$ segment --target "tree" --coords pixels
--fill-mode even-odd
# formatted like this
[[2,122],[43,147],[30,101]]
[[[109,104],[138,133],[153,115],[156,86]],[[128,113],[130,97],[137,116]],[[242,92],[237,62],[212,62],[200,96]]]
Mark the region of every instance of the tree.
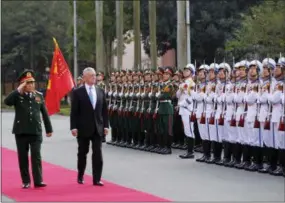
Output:
[[[214,58],[218,61],[222,61],[227,54],[224,50],[226,40],[231,38],[233,30],[240,26],[241,18],[241,13],[245,13],[251,5],[255,5],[263,0],[254,0],[250,1],[244,0],[229,0],[209,1],[191,0],[191,45],[192,59],[197,60],[197,63],[201,63],[205,60],[207,64],[213,62]],[[177,20],[176,4],[176,0],[168,0],[166,4],[164,0],[157,0],[157,43],[158,53],[161,57],[168,49],[177,48],[176,40],[177,32],[176,24]],[[149,55],[149,45],[148,41],[149,31],[147,18],[148,14],[147,1],[141,0],[142,16],[141,29],[145,52]]]
[[6,74],[12,71],[16,73],[21,71],[25,68],[33,68],[38,73],[45,71],[45,68],[50,65],[51,58],[54,46],[53,44],[52,37],[55,37],[58,41],[64,53],[66,53],[64,47],[68,40],[65,36],[66,30],[68,26],[69,20],[68,3],[63,1],[51,1],[53,2],[43,1],[40,2],[34,1],[25,2],[21,1],[4,1],[2,4],[2,33],[1,31],[2,42],[1,46],[2,50],[2,59],[1,63],[2,67],[2,73]]
[[[81,60],[91,61],[95,61],[96,29],[95,12],[95,8],[94,1],[78,1],[77,7],[78,21],[78,58]],[[104,1],[103,8],[103,31],[104,43],[103,47],[104,51],[104,64],[105,68],[110,69],[112,61],[112,57],[115,53],[112,47],[113,42],[116,38],[116,15],[115,0],[111,0],[107,1]],[[132,28],[132,7],[129,5],[132,5],[132,2],[124,2],[124,33]],[[73,57],[73,45],[71,42],[68,47],[70,59]],[[73,36],[73,25],[70,26],[69,32],[69,36]],[[70,9],[73,10],[72,5],[70,2]]]
[[243,17],[242,25],[240,29],[235,30],[234,35],[234,39],[228,41],[226,45],[228,51],[235,51],[238,53],[238,57],[251,58],[258,57],[259,59],[264,58],[268,55],[272,57],[274,56],[278,57],[280,52],[285,52],[285,12],[284,14],[285,6],[285,1],[266,1],[262,4],[257,6],[252,7],[249,14],[244,16]]

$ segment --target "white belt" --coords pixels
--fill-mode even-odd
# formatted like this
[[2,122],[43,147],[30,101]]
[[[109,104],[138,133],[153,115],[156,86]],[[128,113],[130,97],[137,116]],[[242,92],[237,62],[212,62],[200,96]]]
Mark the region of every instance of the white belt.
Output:
[[168,103],[166,102],[171,103],[171,100],[162,100],[159,102],[164,103]]

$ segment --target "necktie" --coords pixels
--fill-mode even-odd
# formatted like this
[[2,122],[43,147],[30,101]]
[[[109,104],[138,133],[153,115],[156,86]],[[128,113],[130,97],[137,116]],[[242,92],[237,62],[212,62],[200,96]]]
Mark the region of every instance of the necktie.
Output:
[[91,103],[94,109],[94,100],[92,91],[92,87],[90,87],[89,90],[89,96]]

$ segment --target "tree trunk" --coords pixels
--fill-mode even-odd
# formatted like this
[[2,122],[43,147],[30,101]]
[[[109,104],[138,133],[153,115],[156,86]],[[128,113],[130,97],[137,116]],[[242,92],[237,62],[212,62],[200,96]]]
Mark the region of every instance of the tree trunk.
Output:
[[134,57],[134,70],[140,70],[141,68],[141,41],[140,24],[140,1],[133,1],[133,17],[134,35],[134,52],[135,50]]
[[186,12],[185,14],[186,3],[185,1],[181,1],[177,0],[176,3],[177,1],[177,68],[179,69],[183,69],[187,62],[187,48],[186,44],[187,40],[186,25],[185,18]]
[[105,73],[106,72],[104,66],[104,52],[103,47],[104,43],[103,34],[103,1],[101,0],[97,0],[95,1],[96,17],[96,67],[97,71],[101,71]]
[[123,0],[119,1],[116,1],[116,26],[117,44],[117,68],[120,70],[122,70],[123,60],[123,53],[124,49],[123,44],[123,30],[124,20],[123,22],[124,14],[124,4]]
[[156,1],[149,0],[149,20],[150,38],[150,45],[151,63],[151,68],[157,68],[157,47],[156,30]]

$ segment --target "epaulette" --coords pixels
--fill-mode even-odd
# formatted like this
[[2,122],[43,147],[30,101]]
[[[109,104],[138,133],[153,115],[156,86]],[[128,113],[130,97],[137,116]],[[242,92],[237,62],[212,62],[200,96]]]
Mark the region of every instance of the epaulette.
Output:
[[38,91],[34,91],[38,94],[43,95],[43,93]]

